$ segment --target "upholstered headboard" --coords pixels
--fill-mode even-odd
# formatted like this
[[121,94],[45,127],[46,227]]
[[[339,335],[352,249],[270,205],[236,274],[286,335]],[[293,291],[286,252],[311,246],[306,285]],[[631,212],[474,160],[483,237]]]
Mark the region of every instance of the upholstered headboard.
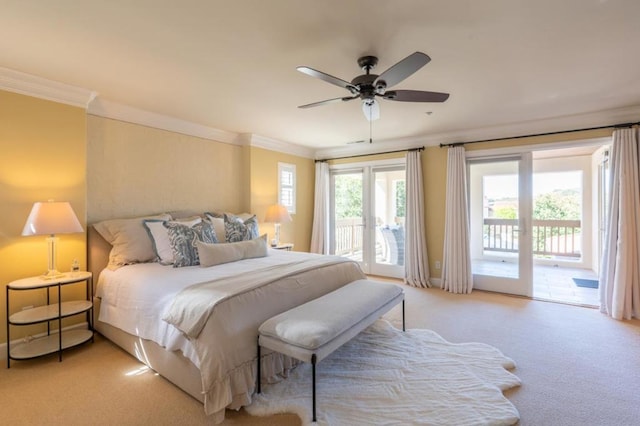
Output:
[[100,272],[108,265],[111,246],[95,229],[92,225],[87,227],[88,230],[87,235],[87,255],[88,271],[93,273],[94,293],[95,295],[95,288],[97,284]]

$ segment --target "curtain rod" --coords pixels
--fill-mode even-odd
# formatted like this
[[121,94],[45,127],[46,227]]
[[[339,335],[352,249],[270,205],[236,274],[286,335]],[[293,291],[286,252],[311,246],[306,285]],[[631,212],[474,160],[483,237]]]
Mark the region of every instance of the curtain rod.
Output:
[[543,136],[577,132],[586,131],[606,129],[612,128],[614,129],[625,128],[640,125],[640,122],[633,122],[631,123],[624,123],[604,126],[560,131],[525,135],[509,137],[505,137],[492,139],[481,140],[466,142],[461,142],[445,144],[439,144],[440,148],[446,147],[450,147],[461,146],[467,144],[490,142],[524,138]]
[[380,155],[396,153],[404,152],[419,151],[419,152],[424,150],[424,146],[421,147],[408,149],[391,151],[375,153],[362,154],[349,156],[340,157],[324,159],[318,159],[314,162],[325,162],[335,160],[347,159],[352,158],[362,157],[376,155]]

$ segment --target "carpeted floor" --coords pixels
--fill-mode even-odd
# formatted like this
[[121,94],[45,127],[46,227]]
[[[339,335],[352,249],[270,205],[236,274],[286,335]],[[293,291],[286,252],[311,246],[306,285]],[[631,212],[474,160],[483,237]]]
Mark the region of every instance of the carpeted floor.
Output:
[[[637,425],[640,415],[640,321],[615,321],[592,309],[512,297],[477,291],[469,295],[453,295],[438,289],[417,289],[406,287],[407,328],[429,328],[450,342],[482,342],[496,347],[506,356],[514,360],[518,367],[512,372],[522,380],[522,386],[506,391],[505,395],[520,412],[520,425]],[[62,364],[54,357],[12,363],[12,369],[0,368],[0,424],[23,425],[57,424],[72,425],[205,425],[202,405],[151,371],[103,338],[98,337],[94,343],[66,352]],[[301,420],[291,414],[255,418],[242,410],[228,413],[225,425],[267,425],[298,426]],[[387,317],[397,328],[400,324],[400,308],[393,310]]]

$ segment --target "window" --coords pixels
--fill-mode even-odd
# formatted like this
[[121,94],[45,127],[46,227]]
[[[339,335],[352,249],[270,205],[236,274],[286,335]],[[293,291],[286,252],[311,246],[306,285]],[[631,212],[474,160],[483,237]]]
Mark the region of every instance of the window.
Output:
[[278,162],[278,203],[286,207],[290,214],[295,214],[296,210],[296,167],[294,164],[282,163]]

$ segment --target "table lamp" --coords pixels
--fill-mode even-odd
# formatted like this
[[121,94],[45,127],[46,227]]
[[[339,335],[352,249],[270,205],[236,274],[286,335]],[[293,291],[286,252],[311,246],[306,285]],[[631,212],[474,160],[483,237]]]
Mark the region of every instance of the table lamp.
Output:
[[22,232],[22,236],[43,235],[50,235],[46,239],[48,251],[48,271],[41,277],[45,279],[52,279],[63,275],[56,268],[56,261],[57,239],[56,234],[81,233],[83,229],[78,219],[69,202],[56,202],[50,200],[47,202],[36,202],[33,206]]
[[274,223],[275,233],[274,244],[271,245],[277,246],[280,242],[280,224],[290,222],[292,221],[290,214],[285,206],[276,204],[269,207],[267,210],[265,218],[265,222],[269,222]]

